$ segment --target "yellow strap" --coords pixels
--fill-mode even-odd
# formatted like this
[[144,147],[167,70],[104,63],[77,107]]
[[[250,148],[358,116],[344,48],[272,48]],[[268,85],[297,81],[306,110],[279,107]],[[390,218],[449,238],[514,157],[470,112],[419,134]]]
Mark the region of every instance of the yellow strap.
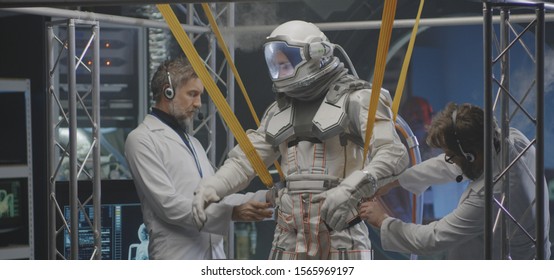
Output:
[[261,125],[258,117],[246,91],[245,87],[236,68],[229,52],[226,44],[221,33],[214,17],[208,4],[206,3],[202,3],[202,7],[208,19],[210,25],[215,35],[219,45],[224,54],[225,57],[228,63],[231,68],[233,73],[246,101],[252,115],[257,126]]
[[397,0],[386,0],[384,6],[378,46],[377,51],[374,74],[368,113],[368,119],[366,129],[364,147],[364,160],[363,162],[364,166],[369,150],[369,146],[373,131],[376,113],[379,101],[382,84],[383,81],[386,63],[386,59],[388,52],[392,30],[396,10]]
[[208,93],[227,125],[231,130],[235,137],[239,145],[247,157],[254,169],[257,173],[264,185],[270,187],[273,183],[271,175],[251,143],[243,129],[230,108],[218,87],[212,79],[209,73],[194,46],[185,32],[182,28],[174,12],[168,4],[158,4],[157,7],[168,24],[174,36],[190,61],[192,66],[196,73],[202,81]]
[[402,67],[394,98],[392,112],[393,110],[393,119],[396,123],[396,116],[397,116],[400,103],[403,92],[409,64],[410,62],[416,37],[417,35],[418,27],[422,11],[424,4],[424,0],[421,0],[418,12],[412,32],[411,36],[405,57]]
[[[248,94],[237,69],[231,57],[230,53],[222,35],[216,21],[208,4],[206,3],[202,3],[202,7],[206,15],[210,25],[215,35],[219,45],[228,63],[231,68],[235,78],[242,92],[248,106],[250,110],[252,116],[257,126],[261,125],[259,119],[251,102]],[[281,180],[284,180],[284,175],[277,161],[274,164],[280,176]],[[266,168],[264,164],[263,168]]]

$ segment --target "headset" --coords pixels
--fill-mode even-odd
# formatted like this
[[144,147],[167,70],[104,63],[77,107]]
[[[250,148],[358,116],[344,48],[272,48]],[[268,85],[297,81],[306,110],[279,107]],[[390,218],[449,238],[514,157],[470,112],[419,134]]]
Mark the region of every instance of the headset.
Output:
[[169,100],[172,100],[175,96],[175,91],[174,91],[170,75],[169,71],[166,71],[169,84],[169,88],[168,86],[164,91],[164,93],[165,97]]
[[452,117],[453,126],[454,134],[456,141],[461,152],[468,162],[470,162],[470,163],[475,161],[475,156],[471,153],[467,153],[464,151],[457,135],[456,129],[456,125],[457,109],[455,109],[452,113],[451,117]]

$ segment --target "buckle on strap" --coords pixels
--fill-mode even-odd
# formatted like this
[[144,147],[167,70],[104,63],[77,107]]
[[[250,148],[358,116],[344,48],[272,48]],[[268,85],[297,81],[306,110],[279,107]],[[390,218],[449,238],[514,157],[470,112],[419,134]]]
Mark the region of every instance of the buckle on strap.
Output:
[[340,178],[333,176],[321,174],[296,174],[287,176],[286,184],[287,188],[290,193],[299,193],[303,192],[310,193],[320,193],[334,187],[338,185],[340,181]]
[[326,181],[288,181],[287,183],[287,187],[289,191],[289,193],[320,193],[327,190],[328,189],[330,184]]

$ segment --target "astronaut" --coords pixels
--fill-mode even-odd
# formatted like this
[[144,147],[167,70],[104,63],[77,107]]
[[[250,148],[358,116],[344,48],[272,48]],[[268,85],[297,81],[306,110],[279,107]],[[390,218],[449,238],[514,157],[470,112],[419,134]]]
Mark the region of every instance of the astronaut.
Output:
[[[277,27],[267,38],[264,48],[265,58],[273,84],[276,101],[266,111],[258,129],[246,131],[248,136],[265,164],[269,165],[280,156],[285,180],[283,189],[272,188],[276,194],[276,228],[269,259],[371,259],[371,247],[366,224],[356,222],[357,208],[360,201],[374,193],[379,182],[383,182],[401,173],[409,165],[407,152],[396,131],[392,118],[390,94],[385,89],[381,91],[369,154],[364,166],[363,146],[367,121],[371,87],[369,83],[349,74],[343,63],[333,53],[335,48],[342,50],[339,46],[331,43],[315,24],[302,21],[289,21]],[[199,229],[206,221],[204,208],[227,195],[244,189],[256,174],[242,150],[237,145],[229,154],[224,164],[213,177],[203,179],[195,193],[193,213]]]

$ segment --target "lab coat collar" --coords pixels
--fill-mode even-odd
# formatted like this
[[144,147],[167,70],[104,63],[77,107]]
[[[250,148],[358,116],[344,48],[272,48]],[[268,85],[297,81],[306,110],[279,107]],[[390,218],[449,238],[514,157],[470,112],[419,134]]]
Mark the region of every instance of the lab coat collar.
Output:
[[148,114],[145,118],[143,123],[144,123],[149,130],[154,133],[162,133],[164,137],[168,138],[172,141],[176,142],[180,145],[182,145],[187,151],[188,149],[180,136],[170,127],[155,116]]

